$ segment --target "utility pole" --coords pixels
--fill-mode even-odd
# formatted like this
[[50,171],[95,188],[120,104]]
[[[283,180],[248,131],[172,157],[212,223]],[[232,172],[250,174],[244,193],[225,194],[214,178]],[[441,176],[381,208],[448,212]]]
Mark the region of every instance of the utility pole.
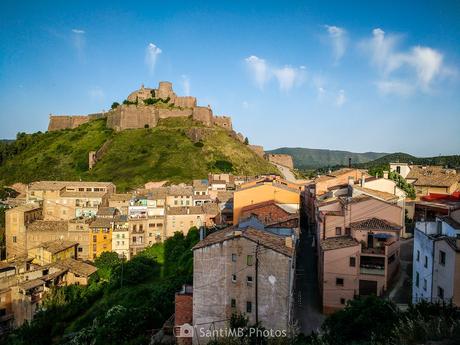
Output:
[[123,250],[122,255],[121,270],[121,290],[123,287],[123,281],[124,265],[124,261],[125,255]]
[[258,272],[259,260],[258,256],[259,248],[259,240],[257,243],[255,255],[255,317],[257,328],[258,326],[259,321],[258,314]]

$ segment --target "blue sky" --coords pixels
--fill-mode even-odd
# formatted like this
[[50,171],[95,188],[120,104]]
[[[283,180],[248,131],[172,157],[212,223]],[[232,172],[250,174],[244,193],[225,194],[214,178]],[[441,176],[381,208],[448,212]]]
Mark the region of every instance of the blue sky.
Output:
[[385,152],[402,151],[421,156],[460,153],[460,3],[453,1],[376,2],[370,5],[366,2],[226,1],[192,2],[160,1],[92,1],[3,1],[0,18],[0,138],[13,138],[18,131],[46,131],[49,114],[83,114],[108,109],[113,101],[123,101],[130,92],[143,84],[154,88],[160,80],[171,80],[178,95],[190,94],[197,97],[200,105],[212,105],[215,114],[232,116],[235,129],[247,135],[252,143],[262,145],[267,149],[285,146]]

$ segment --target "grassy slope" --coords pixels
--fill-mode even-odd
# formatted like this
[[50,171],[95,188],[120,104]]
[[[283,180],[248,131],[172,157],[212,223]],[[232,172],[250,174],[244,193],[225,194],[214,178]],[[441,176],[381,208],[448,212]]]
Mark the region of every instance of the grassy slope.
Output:
[[301,169],[310,169],[335,166],[340,165],[348,165],[348,157],[352,158],[353,163],[364,163],[384,156],[386,153],[367,152],[365,153],[355,153],[346,151],[318,149],[298,148],[291,148],[283,147],[267,152],[274,153],[279,153],[290,154],[293,158],[295,167]]
[[[28,146],[24,151],[9,159],[0,168],[0,182],[7,184],[18,182],[27,182],[43,179],[54,179],[58,180],[71,179],[113,181],[122,190],[141,185],[146,181],[166,179],[173,182],[188,182],[195,178],[205,178],[209,171],[220,172],[230,169],[234,174],[255,175],[264,173],[277,172],[274,167],[251,151],[248,147],[231,137],[226,130],[220,128],[204,129],[208,132],[202,144],[194,144],[185,134],[186,128],[203,126],[187,118],[176,118],[161,121],[158,127],[151,129],[128,130],[116,133],[105,128],[104,120],[95,120],[76,129],[35,134],[34,144]],[[92,171],[88,172],[88,151],[98,149],[108,138],[112,139],[107,152]]]

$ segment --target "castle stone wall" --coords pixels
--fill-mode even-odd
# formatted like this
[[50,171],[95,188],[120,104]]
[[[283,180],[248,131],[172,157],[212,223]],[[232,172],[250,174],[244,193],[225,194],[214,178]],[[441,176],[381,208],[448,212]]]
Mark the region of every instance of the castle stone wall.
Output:
[[232,122],[230,117],[226,116],[216,116],[214,117],[213,118],[213,123],[218,126],[229,130],[232,130]]
[[155,111],[155,108],[152,107],[139,105],[140,106],[132,105],[121,105],[114,110],[109,112],[107,122],[107,127],[119,131],[127,129],[147,128],[152,128],[156,126],[158,121],[158,116]]
[[247,146],[257,154],[262,157],[264,157],[264,150],[263,146],[257,145],[249,145]]
[[88,116],[79,116],[81,115],[73,116],[66,116],[68,115],[58,116],[50,115],[50,119],[48,129],[48,131],[52,131],[64,129],[69,128],[75,128],[89,121],[90,120]]
[[197,121],[201,122],[207,126],[211,126],[213,122],[213,117],[212,110],[208,107],[202,107],[198,106],[194,108],[193,109],[193,119]]
[[284,166],[292,170],[294,167],[292,156],[291,156],[287,154],[265,154],[265,158],[270,162]]
[[193,112],[192,109],[163,109],[159,108],[161,109],[157,109],[158,117],[161,119],[169,118],[174,117],[185,117],[192,116]]
[[[197,101],[195,97],[188,96],[182,97],[176,96],[173,90],[171,82],[160,82],[158,89],[145,88],[142,84],[140,89],[131,93],[128,97],[129,101],[138,103],[137,105],[133,104],[123,104],[106,113],[102,113],[90,114],[86,116],[50,116],[49,131],[70,128],[75,128],[84,123],[102,117],[107,117],[107,127],[119,131],[127,129],[146,128],[151,128],[156,127],[159,119],[175,117],[187,117],[191,116],[195,121],[200,122],[209,127],[213,125],[232,131],[232,122],[230,117],[226,116],[213,116],[212,108],[208,107],[197,106]],[[159,98],[167,101],[171,107],[164,107],[164,104],[143,105],[143,101],[150,98]],[[240,136],[236,137],[241,140]]]
[[184,108],[192,108],[197,106],[197,102],[195,97],[187,96],[183,97],[176,97],[174,101],[174,105]]

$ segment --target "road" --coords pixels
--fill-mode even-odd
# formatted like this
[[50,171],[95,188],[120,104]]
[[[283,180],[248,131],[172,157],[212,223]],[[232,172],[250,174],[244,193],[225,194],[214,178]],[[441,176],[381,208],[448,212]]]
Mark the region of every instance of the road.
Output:
[[305,230],[301,235],[299,249],[297,253],[296,270],[296,289],[295,296],[294,314],[301,332],[308,336],[313,331],[317,331],[326,317],[320,313],[321,307],[317,277],[317,261],[315,251],[313,244],[313,236]]
[[292,182],[296,182],[297,180],[293,172],[288,168],[284,166],[275,163],[271,163],[275,165],[286,180]]
[[411,300],[411,291],[412,287],[411,283],[412,279],[412,264],[413,250],[413,238],[411,239],[401,239],[400,254],[400,272],[395,282],[390,290],[389,295],[389,299],[398,304],[409,304]]

